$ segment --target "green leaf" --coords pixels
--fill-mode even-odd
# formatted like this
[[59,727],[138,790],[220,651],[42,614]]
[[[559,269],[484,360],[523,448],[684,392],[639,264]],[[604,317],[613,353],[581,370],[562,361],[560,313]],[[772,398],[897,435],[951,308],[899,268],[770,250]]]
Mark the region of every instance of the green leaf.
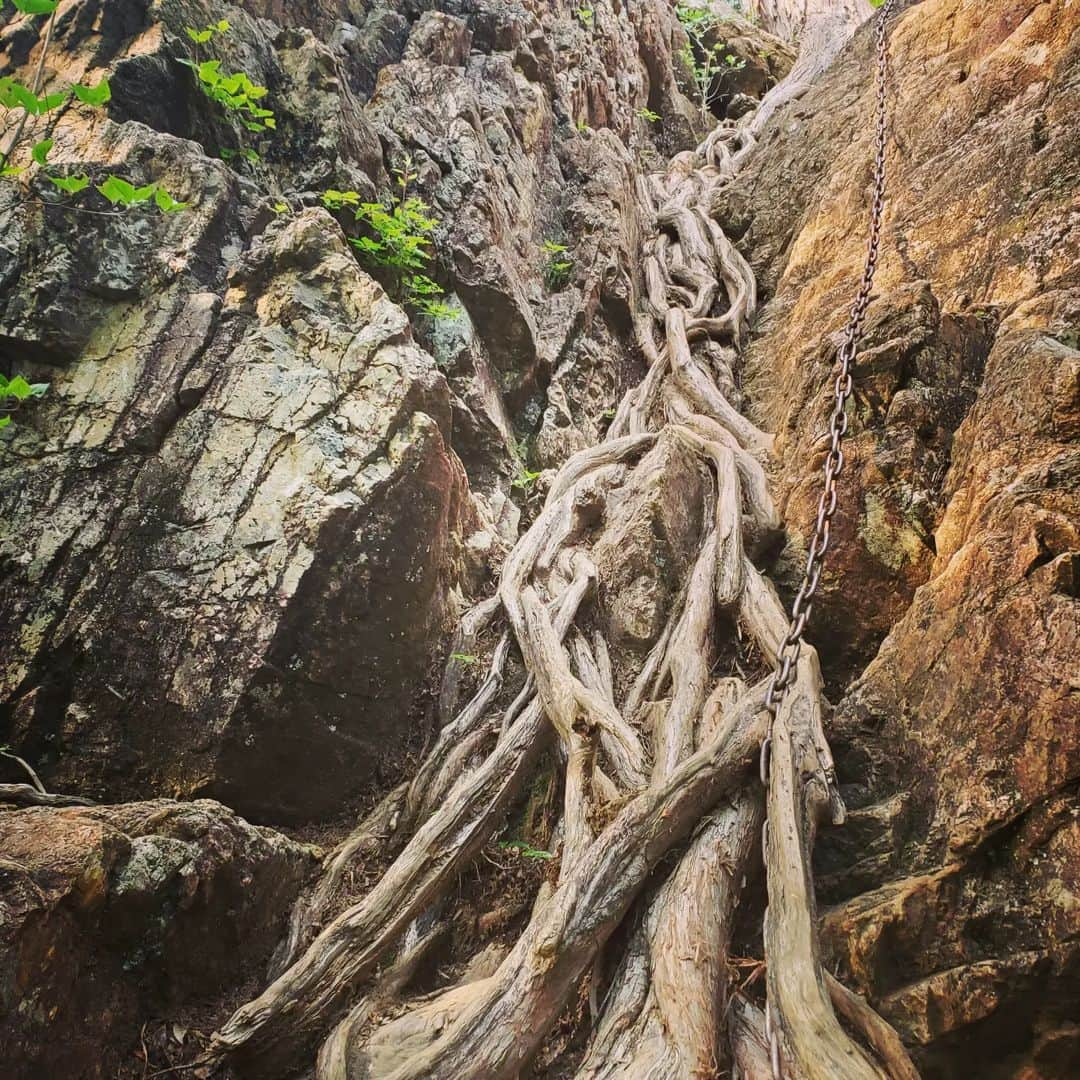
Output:
[[43,397],[50,387],[50,383],[38,383],[34,384],[30,384],[30,396],[34,398],[39,398]]
[[270,209],[276,214],[283,214],[288,212],[290,208],[285,202],[275,202]]
[[212,87],[217,85],[223,79],[219,71],[221,61],[216,59],[210,59],[199,64],[196,70],[199,78],[202,83]]
[[41,15],[52,14],[58,6],[60,0],[12,0],[15,6],[22,14],[37,15]]
[[19,401],[25,400],[31,396],[32,392],[31,387],[27,380],[21,376],[16,376],[8,382],[5,393]]
[[96,188],[102,195],[114,205],[122,204],[127,206],[134,202],[136,189],[127,181],[112,175]]
[[68,100],[69,92],[65,90],[51,95],[47,95],[39,100],[40,113],[44,113],[50,111],[64,104]]
[[8,426],[11,422],[10,416],[0,416],[0,430],[2,430]]
[[20,107],[30,114],[35,116],[40,114],[41,109],[39,100],[30,90],[10,77],[0,78],[0,104],[7,108],[13,108]]
[[220,19],[213,29],[220,33],[225,33],[229,31],[231,27],[229,21],[226,19]]
[[173,213],[181,211],[187,208],[190,204],[187,202],[177,202],[164,188],[159,186],[155,191],[154,196],[156,204],[161,211],[165,213]]
[[8,164],[0,168],[0,178],[7,178],[16,176],[20,174],[25,170],[21,167]]
[[478,658],[474,655],[455,652],[450,655],[450,659],[462,663],[469,665],[477,664]]
[[207,29],[199,31],[191,27],[186,27],[185,30],[190,39],[197,44],[206,44],[213,36],[214,31],[211,29]]
[[111,88],[107,78],[103,78],[93,87],[77,84],[72,87],[73,94],[83,103],[95,107],[99,107],[111,100]]
[[360,251],[368,254],[375,255],[382,253],[383,249],[383,245],[367,237],[350,238],[350,243]]
[[32,150],[32,159],[40,166],[45,166],[48,156],[54,145],[54,139],[46,139],[35,144]]

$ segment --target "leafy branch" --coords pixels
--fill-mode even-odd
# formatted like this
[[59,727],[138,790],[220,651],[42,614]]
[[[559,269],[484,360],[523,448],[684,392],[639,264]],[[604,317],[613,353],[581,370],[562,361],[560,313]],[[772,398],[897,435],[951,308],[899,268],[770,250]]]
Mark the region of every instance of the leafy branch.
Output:
[[[56,16],[59,0],[12,0],[16,8],[25,15],[32,16],[47,14],[49,18],[46,28],[45,39],[36,69],[32,89],[28,92],[36,99],[43,86],[45,63],[55,28]],[[0,150],[0,176],[6,175],[10,159],[21,140],[30,112],[24,109],[11,141],[6,150]]]
[[697,91],[702,122],[708,125],[712,104],[720,94],[721,86],[720,75],[741,70],[746,67],[746,61],[726,51],[725,42],[708,40],[722,20],[708,8],[679,4],[676,9],[676,15],[689,41],[681,54],[690,73]]
[[200,88],[206,96],[231,112],[236,113],[241,125],[250,132],[259,133],[276,128],[276,119],[273,111],[258,104],[268,93],[267,87],[255,84],[243,71],[230,74],[221,71],[221,60],[211,59],[200,62],[184,59],[179,62],[194,71]]
[[424,272],[431,262],[430,237],[439,224],[438,219],[431,216],[429,206],[421,197],[408,195],[408,188],[415,178],[411,158],[406,158],[403,169],[394,170],[400,194],[380,202],[364,202],[357,192],[329,190],[322,195],[324,205],[333,210],[352,209],[355,221],[365,227],[364,235],[349,239],[362,261],[369,269],[381,271],[391,279],[391,291],[396,300],[434,318],[447,318],[454,314],[453,308],[437,298],[445,295],[442,287]]

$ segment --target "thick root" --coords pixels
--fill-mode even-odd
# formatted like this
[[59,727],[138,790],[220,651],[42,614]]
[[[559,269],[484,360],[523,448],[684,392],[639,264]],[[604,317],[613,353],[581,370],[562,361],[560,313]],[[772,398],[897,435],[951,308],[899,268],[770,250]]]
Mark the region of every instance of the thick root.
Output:
[[[766,727],[762,697],[742,705],[722,734],[679,766],[665,783],[636,797],[586,850],[575,867],[536,914],[521,938],[493,976],[474,987],[460,1013],[429,1046],[386,1075],[391,1080],[496,1080],[514,1077],[533,1055],[570,998],[600,948],[620,922],[660,859],[688,834],[721,794],[744,781]],[[456,1009],[462,1000],[457,989],[444,1005]],[[425,1014],[437,1006],[425,1004]]]
[[[581,1078],[713,1076],[729,1064],[741,1078],[773,1077],[766,1017],[751,1001],[731,995],[727,950],[744,885],[755,872],[762,818],[768,818],[768,906],[765,927],[770,1025],[779,1033],[785,1080],[916,1076],[894,1031],[825,973],[818,955],[810,856],[819,823],[844,819],[824,730],[820,672],[814,649],[804,646],[794,682],[772,727],[770,789],[756,787],[749,771],[767,727],[763,681],[715,671],[720,658],[740,653],[743,634],[774,664],[788,626],[783,607],[755,558],[781,525],[765,480],[772,439],[743,415],[734,366],[758,302],[753,272],[711,216],[714,199],[751,150],[769,112],[804,92],[822,53],[816,45],[751,118],[717,128],[697,151],[676,155],[665,172],[638,180],[639,232],[643,240],[634,329],[649,371],[621,401],[604,443],[571,456],[553,479],[542,511],[505,560],[497,595],[466,615],[452,651],[474,651],[496,638],[486,675],[463,708],[459,665],[448,663],[439,699],[440,730],[413,780],[390,794],[330,859],[322,880],[296,909],[268,989],[237,1012],[212,1039],[209,1057],[253,1076],[281,1077],[320,1041],[319,1080],[494,1080],[519,1076],[591,973],[593,1028],[579,1072]],[[398,1000],[449,914],[454,884],[499,830],[548,749],[559,766],[562,802],[553,839],[562,861],[538,891],[528,924],[495,970],[401,1006]],[[598,568],[634,536],[636,507],[670,483],[673,469],[688,477],[689,566],[667,583],[670,600],[644,661],[615,651]],[[325,925],[354,866],[377,853],[394,859],[367,896]],[[841,1026],[835,1009],[867,1044],[863,1049]],[[807,40],[830,36],[827,26],[814,23]],[[510,662],[516,646],[526,673]]]
[[704,822],[675,870],[651,901],[642,927],[619,971],[587,1056],[577,1074],[578,1080],[679,1080],[683,1077],[718,1075],[727,996],[727,957],[733,915],[755,851],[763,814],[763,801],[756,791],[745,791],[729,806],[720,809]]

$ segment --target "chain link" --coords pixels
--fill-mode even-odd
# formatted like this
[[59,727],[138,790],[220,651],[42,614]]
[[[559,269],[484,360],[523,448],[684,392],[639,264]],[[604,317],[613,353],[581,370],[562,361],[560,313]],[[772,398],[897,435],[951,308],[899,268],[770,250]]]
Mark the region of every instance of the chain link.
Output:
[[[876,32],[876,151],[873,195],[866,258],[861,284],[849,315],[837,360],[837,373],[834,384],[834,404],[830,421],[831,444],[824,464],[823,483],[813,537],[810,544],[802,584],[793,604],[791,622],[778,654],[775,670],[766,695],[765,704],[771,715],[770,728],[786,692],[791,684],[801,652],[803,635],[812,610],[831,536],[831,525],[838,503],[837,480],[845,464],[842,444],[848,425],[846,406],[853,389],[852,367],[863,326],[878,258],[885,188],[887,39],[885,25],[896,0],[886,0],[879,14]],[[768,1000],[765,1009],[765,1024],[773,1080],[784,1080],[780,1049],[780,1030]],[[759,769],[761,783],[769,787],[771,733],[761,743]],[[769,831],[767,820],[762,831],[763,862],[767,865]],[[763,925],[763,942],[767,960],[769,953]]]

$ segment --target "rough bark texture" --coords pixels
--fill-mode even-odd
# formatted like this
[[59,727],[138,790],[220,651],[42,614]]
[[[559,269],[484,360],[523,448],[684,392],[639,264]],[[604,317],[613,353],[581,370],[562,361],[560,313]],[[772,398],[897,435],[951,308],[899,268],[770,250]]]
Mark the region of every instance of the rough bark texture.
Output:
[[[856,368],[847,466],[823,585],[797,695],[779,719],[767,800],[747,766],[762,729],[760,681],[784,628],[781,602],[797,582],[816,508],[829,369],[863,263],[873,121],[871,37],[862,0],[751,3],[752,22],[720,3],[715,39],[747,63],[723,77],[714,135],[701,128],[678,26],[667,0],[339,0],[329,3],[62,0],[45,85],[112,76],[113,100],[99,113],[70,106],[35,123],[73,170],[160,180],[193,207],[183,214],[75,215],[35,173],[0,187],[0,364],[53,386],[0,436],[0,735],[35,771],[0,757],[7,804],[210,794],[261,822],[335,820],[379,786],[385,795],[291,908],[313,853],[208,801],[0,810],[0,1037],[15,1076],[103,1077],[195,1056],[140,1046],[140,1032],[199,995],[228,994],[203,1029],[222,1068],[271,1077],[601,1077],[770,1076],[760,987],[766,982],[789,1077],[914,1076],[892,1023],[924,1076],[1064,1080],[1080,1071],[1080,727],[1080,465],[1080,264],[1077,222],[1080,15],[1065,0],[924,0],[891,19],[889,189],[879,275]],[[326,188],[383,194],[407,155],[437,226],[432,267],[456,316],[435,321],[405,311],[353,256],[351,216],[321,206]],[[233,25],[218,54],[268,88],[279,126],[257,165],[220,160],[237,135],[191,81],[185,30],[226,16]],[[27,79],[40,54],[41,26],[0,7],[0,72]],[[767,976],[738,993],[733,973],[761,955],[760,821],[770,815]],[[509,886],[528,861],[495,845],[524,837],[560,856],[535,866],[524,899]],[[849,814],[842,830],[826,825],[827,728]],[[545,241],[566,245],[566,281],[548,276]],[[817,832],[816,895],[806,862]]]

